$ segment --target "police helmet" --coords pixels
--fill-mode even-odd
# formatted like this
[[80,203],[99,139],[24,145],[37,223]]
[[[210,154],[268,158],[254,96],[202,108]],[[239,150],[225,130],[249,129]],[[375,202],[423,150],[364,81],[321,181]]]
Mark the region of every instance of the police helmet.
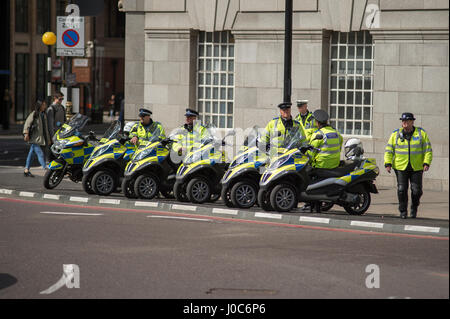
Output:
[[347,159],[351,159],[353,157],[357,157],[365,153],[364,152],[364,151],[362,143],[359,138],[350,138],[345,144],[344,148],[345,152],[344,154]]

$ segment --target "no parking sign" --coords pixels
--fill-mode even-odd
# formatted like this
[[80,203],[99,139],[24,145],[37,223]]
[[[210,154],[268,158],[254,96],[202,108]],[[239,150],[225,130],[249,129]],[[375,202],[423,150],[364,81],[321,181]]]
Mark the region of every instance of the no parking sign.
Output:
[[77,17],[57,16],[57,56],[78,56],[82,57],[85,55],[84,40],[84,17]]

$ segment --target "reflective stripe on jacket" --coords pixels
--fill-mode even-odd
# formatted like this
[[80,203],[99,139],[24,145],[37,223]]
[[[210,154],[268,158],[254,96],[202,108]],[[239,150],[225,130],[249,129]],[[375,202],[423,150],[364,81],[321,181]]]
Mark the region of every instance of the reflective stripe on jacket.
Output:
[[403,128],[395,130],[391,135],[385,150],[384,158],[385,166],[391,165],[394,169],[401,170],[405,170],[411,162],[411,166],[414,171],[418,171],[423,170],[423,165],[425,164],[430,165],[432,160],[432,147],[428,135],[425,130],[419,127],[415,127],[412,135],[410,141],[403,137]]
[[[311,151],[310,154],[312,157],[312,166],[316,168],[323,168],[332,169],[338,167],[340,163],[340,155],[343,142],[343,139],[339,132],[330,126],[326,126],[314,132],[312,136],[311,135],[310,145],[321,150],[318,152]],[[319,134],[323,135],[323,139],[319,140],[320,139],[314,140],[314,138]]]

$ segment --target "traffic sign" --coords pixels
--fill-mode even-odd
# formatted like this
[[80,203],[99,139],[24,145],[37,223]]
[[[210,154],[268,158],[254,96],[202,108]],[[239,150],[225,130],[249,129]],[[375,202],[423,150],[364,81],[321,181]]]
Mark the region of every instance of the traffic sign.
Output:
[[79,56],[81,57],[85,55],[84,40],[84,17],[57,16],[57,56]]

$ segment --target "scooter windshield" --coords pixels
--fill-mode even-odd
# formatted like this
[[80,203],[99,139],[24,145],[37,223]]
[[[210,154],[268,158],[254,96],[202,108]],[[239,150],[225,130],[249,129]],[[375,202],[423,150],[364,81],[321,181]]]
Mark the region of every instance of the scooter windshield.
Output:
[[69,137],[74,135],[74,133],[81,130],[86,124],[88,120],[88,117],[79,113],[76,113],[70,120],[67,124],[62,127],[59,133],[59,137],[62,139]]
[[107,130],[102,137],[102,140],[106,139],[109,140],[117,138],[120,132],[121,126],[119,121],[117,120],[113,122],[112,122],[108,129]]
[[289,150],[303,146],[306,142],[305,137],[302,133],[301,130],[294,130],[296,131],[291,131],[287,134],[282,146],[283,149]]

